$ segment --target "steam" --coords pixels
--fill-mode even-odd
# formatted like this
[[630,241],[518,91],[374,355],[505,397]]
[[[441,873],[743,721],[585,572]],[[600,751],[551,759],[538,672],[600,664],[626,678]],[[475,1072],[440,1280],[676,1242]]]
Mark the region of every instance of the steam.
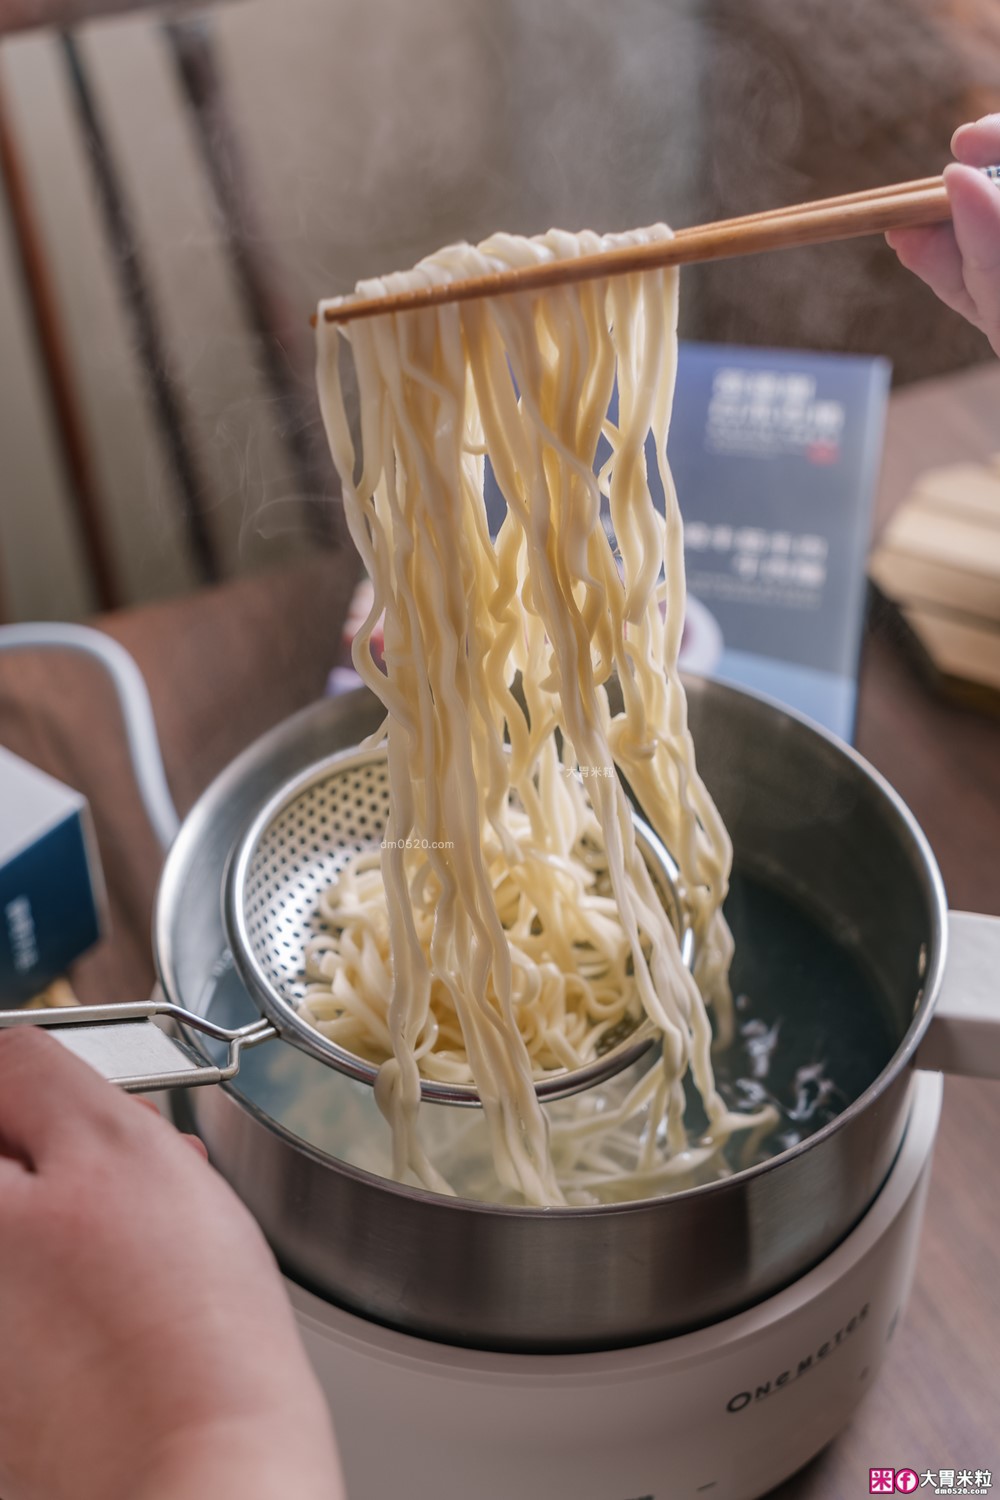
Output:
[[[954,127],[1000,101],[1000,14],[992,0],[973,0],[962,9],[963,22],[939,0],[842,0],[834,7],[821,0],[752,0],[723,0],[713,8],[705,117],[710,138],[706,154],[707,216],[725,215],[937,173],[950,157],[949,140]],[[702,337],[887,353],[902,377],[955,367],[985,352],[979,337],[900,269],[879,238],[701,269],[687,279],[699,299]]]
[[[404,266],[451,239],[478,240],[499,227],[530,234],[555,225],[611,230],[664,219],[676,225],[938,171],[955,124],[1000,104],[1000,9],[994,0],[967,0],[960,11],[935,0],[533,0],[337,0],[245,0],[201,12],[214,40],[229,128],[239,147],[248,241],[259,249],[284,310],[281,346],[298,400],[283,409],[272,399],[257,346],[242,317],[204,167],[156,15],[114,16],[80,33],[144,247],[179,383],[213,500],[210,519],[228,566],[267,559],[276,533],[303,533],[303,492],[328,505],[332,484],[301,478],[288,437],[305,434],[314,452],[323,443],[315,407],[308,316],[319,297],[348,290],[361,277]],[[700,338],[887,352],[903,375],[953,366],[976,356],[981,342],[903,273],[879,240],[685,271],[682,331]],[[155,445],[99,229],[77,238],[82,164],[55,135],[51,72],[40,39],[7,42],[9,91],[24,133],[32,135],[31,165],[62,217],[45,225],[50,239],[75,247],[58,262],[64,293],[77,310],[76,341],[120,435],[97,442],[111,509],[122,519],[143,490],[144,530],[120,550],[143,589],[156,571],[146,556],[168,527],[170,474],[150,450]],[[125,0],[9,0],[4,25],[50,23],[123,8]],[[154,507],[164,513],[151,536],[147,520]]]

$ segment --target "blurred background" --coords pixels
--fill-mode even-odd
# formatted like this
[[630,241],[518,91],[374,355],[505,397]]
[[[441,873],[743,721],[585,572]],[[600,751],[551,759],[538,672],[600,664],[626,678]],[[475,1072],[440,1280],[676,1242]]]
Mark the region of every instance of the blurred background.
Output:
[[[333,479],[314,405],[309,315],[318,297],[348,290],[360,276],[407,265],[444,242],[505,228],[530,233],[555,225],[616,229],[663,218],[677,225],[939,171],[955,124],[1000,106],[1000,14],[994,0],[676,0],[489,0],[236,0],[204,10],[131,10],[95,17],[71,1],[0,0],[0,618],[67,618],[171,596],[342,543]],[[901,270],[879,240],[685,271],[682,332],[692,338],[887,354],[900,384],[987,358],[986,343]]]

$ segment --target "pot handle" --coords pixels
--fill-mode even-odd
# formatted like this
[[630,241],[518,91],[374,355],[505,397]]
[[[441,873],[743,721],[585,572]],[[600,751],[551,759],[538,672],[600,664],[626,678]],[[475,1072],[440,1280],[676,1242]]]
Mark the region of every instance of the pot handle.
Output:
[[948,920],[947,958],[942,983],[927,1032],[916,1053],[917,1067],[962,1076],[1000,1080],[1000,917],[963,912],[950,912]]
[[[66,1007],[43,1010],[0,1010],[0,1029],[31,1024],[52,1030],[56,1038],[110,1081],[130,1093],[144,1093],[163,1089],[219,1083],[237,1075],[243,1050],[277,1036],[275,1029],[263,1018],[236,1030],[229,1030],[169,1002],[153,999],[136,1003]],[[154,1023],[155,1016],[170,1018],[227,1044],[226,1060],[220,1065],[208,1064],[195,1050]]]

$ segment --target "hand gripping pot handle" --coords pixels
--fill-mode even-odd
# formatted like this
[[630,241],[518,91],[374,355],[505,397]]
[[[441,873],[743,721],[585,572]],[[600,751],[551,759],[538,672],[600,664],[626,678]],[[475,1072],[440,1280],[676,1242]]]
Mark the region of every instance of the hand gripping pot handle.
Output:
[[916,1067],[962,1076],[1000,1080],[1000,917],[962,912],[949,913],[947,959],[941,986],[929,1025],[916,1055]]

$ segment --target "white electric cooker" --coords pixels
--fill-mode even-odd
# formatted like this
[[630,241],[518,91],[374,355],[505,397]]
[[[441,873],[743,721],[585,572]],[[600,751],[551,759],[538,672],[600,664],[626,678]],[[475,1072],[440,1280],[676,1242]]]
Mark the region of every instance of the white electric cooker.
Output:
[[289,1280],[288,1289],[308,1351],[333,1411],[350,1500],[699,1500],[755,1500],[807,1463],[842,1430],[876,1378],[899,1324],[914,1275],[943,1089],[941,1074],[917,1075],[906,1136],[889,1178],[863,1219],[831,1254],[799,1280],[749,1310],[698,1331],[635,1347],[595,1353],[521,1356],[439,1344],[366,1321]]

